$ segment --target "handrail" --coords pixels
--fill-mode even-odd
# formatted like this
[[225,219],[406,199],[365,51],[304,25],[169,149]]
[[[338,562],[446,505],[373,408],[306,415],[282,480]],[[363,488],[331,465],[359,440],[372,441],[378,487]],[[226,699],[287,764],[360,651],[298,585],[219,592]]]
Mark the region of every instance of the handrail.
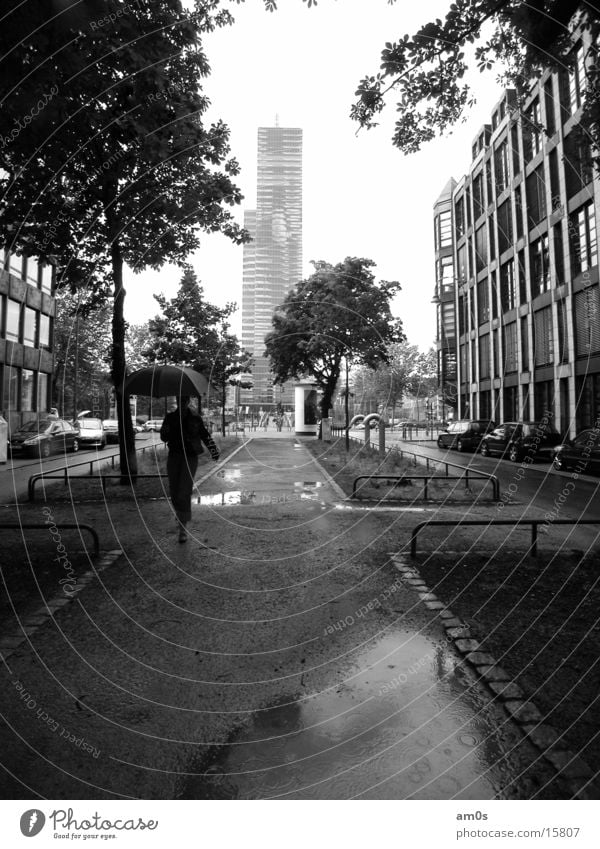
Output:
[[442,520],[432,520],[420,523],[413,528],[411,534],[411,557],[415,559],[417,550],[417,538],[419,531],[426,527],[437,526],[449,526],[457,528],[464,526],[517,526],[531,525],[531,550],[533,558],[537,556],[537,531],[538,525],[600,525],[600,520],[564,519],[557,519],[550,522],[545,519],[522,519],[466,520],[462,521]]
[[[94,554],[98,555],[100,550],[99,545],[99,539],[97,531],[90,525],[78,523],[61,523],[60,529],[82,529],[88,531],[92,536],[94,544]],[[0,524],[0,530],[39,529],[48,529],[48,522],[44,523],[4,523]]]
[[[115,458],[120,456],[119,452],[109,456],[98,457],[92,460],[87,460],[80,463],[75,463],[30,476],[28,483],[28,501],[34,501],[34,490],[35,482],[40,479],[64,479],[66,486],[68,480],[77,478],[86,479],[93,476],[93,463],[105,463],[111,460],[111,468],[115,467]],[[88,476],[71,476],[67,474],[69,470],[88,465],[90,463],[90,471]],[[145,453],[146,450],[154,448],[166,448],[165,443],[152,442],[151,444],[138,447],[135,449],[136,453],[140,452]],[[51,474],[54,472],[59,472],[59,475]]]
[[[354,479],[351,498],[356,497],[356,485],[359,480],[368,479],[394,480],[399,482],[403,481],[424,480],[424,499],[428,501],[428,482],[444,480],[459,481],[463,480],[466,476],[453,476],[447,475],[440,477],[435,477],[431,475],[372,475],[367,474],[358,476]],[[497,501],[499,497],[499,482],[496,476],[489,477],[486,473],[471,472],[471,480],[482,480],[492,483],[493,492],[493,496]]]
[[[35,485],[40,479],[49,480],[55,479],[68,481],[82,481],[87,482],[92,478],[100,481],[103,493],[106,494],[106,485],[105,481],[108,479],[122,479],[122,474],[91,476],[92,475],[82,476],[77,475],[71,476],[55,475],[42,473],[33,476],[29,479],[28,490],[29,502],[35,501]],[[135,474],[135,480],[143,478],[163,478],[169,476],[165,473],[157,473],[153,474]]]

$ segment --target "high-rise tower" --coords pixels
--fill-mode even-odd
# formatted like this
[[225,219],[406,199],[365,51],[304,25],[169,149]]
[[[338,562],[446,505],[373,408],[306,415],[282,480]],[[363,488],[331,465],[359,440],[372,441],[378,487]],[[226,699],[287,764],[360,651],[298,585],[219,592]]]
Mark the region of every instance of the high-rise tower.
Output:
[[274,312],[302,276],[302,129],[275,126],[258,128],[257,206],[255,211],[246,211],[244,224],[253,237],[253,241],[244,246],[244,258],[242,304],[242,344],[254,357],[252,390],[243,391],[242,398],[262,405],[291,400],[291,393],[274,391],[268,360],[263,357],[265,336],[272,329],[271,320]]

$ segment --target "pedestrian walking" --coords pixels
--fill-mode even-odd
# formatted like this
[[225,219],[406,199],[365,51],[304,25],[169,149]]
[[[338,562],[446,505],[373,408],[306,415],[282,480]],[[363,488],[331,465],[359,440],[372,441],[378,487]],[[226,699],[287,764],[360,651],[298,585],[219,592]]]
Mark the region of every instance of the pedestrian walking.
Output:
[[168,449],[167,472],[171,499],[175,512],[180,543],[185,543],[187,539],[186,525],[191,519],[191,498],[198,461],[198,455],[204,451],[203,444],[207,447],[214,461],[219,460],[219,452],[200,415],[191,409],[189,396],[182,396],[178,399],[177,408],[166,415],[161,427],[160,434],[161,440],[167,443]]

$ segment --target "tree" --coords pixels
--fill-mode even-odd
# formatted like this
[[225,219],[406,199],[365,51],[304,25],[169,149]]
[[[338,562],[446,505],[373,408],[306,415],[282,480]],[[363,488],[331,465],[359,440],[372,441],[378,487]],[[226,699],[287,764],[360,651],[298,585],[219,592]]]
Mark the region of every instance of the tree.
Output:
[[192,368],[205,375],[218,394],[222,408],[223,433],[225,425],[225,398],[227,385],[234,376],[250,369],[251,356],[241,349],[237,337],[228,333],[227,319],[235,309],[235,304],[229,303],[224,307],[218,307],[205,300],[203,290],[192,267],[186,266],[176,297],[168,300],[162,295],[154,295],[163,312],[149,321],[150,343],[143,352],[149,362],[177,364]]
[[363,78],[358,87],[351,115],[363,128],[375,126],[377,117],[384,109],[388,92],[396,93],[396,118],[393,144],[405,153],[417,152],[423,144],[452,127],[474,103],[465,79],[470,52],[481,72],[499,66],[501,82],[514,87],[523,97],[542,69],[549,66],[557,69],[572,68],[576,61],[573,45],[572,31],[579,25],[590,31],[592,47],[587,51],[587,70],[581,126],[597,149],[600,138],[600,67],[595,61],[595,47],[600,29],[596,5],[576,0],[534,0],[524,3],[519,0],[453,0],[444,19],[427,23],[413,36],[406,35],[395,42],[387,42],[381,56],[380,73]]
[[236,307],[232,302],[221,308],[216,306],[205,300],[203,290],[193,269],[186,265],[177,294],[174,298],[168,299],[163,295],[154,295],[162,313],[149,321],[150,344],[143,352],[149,362],[177,364],[193,368],[207,376],[212,368],[216,352],[219,346],[219,327],[231,314]]
[[372,260],[347,257],[344,261],[335,265],[323,261],[313,262],[315,272],[291,291],[272,319],[273,329],[265,338],[266,356],[270,358],[276,384],[292,378],[298,378],[308,374],[313,376],[323,392],[321,403],[322,417],[328,417],[343,360],[372,367],[388,360],[388,344],[403,340],[401,321],[393,318],[389,302],[400,289],[399,282],[380,281],[377,285],[371,269],[375,264]]
[[207,127],[201,121],[209,104],[200,83],[210,70],[201,43],[202,35],[233,20],[227,11],[219,10],[220,0],[196,0],[194,11],[187,13],[179,0],[140,0],[126,4],[118,0],[95,0],[57,5],[31,0],[24,16],[19,0],[11,0],[3,9],[3,25],[0,34],[1,77],[0,90],[6,127],[15,126],[0,138],[0,182],[3,193],[2,225],[12,248],[43,259],[54,256],[60,269],[59,286],[86,290],[93,304],[112,300],[112,378],[117,395],[122,469],[136,472],[135,447],[125,383],[126,376],[123,263],[138,272],[147,267],[158,269],[166,262],[182,263],[199,245],[199,231],[220,231],[239,244],[247,235],[233,220],[230,207],[242,199],[231,178],[239,171],[236,159],[229,159],[229,130],[220,120]]
[[83,292],[73,295],[62,291],[57,298],[57,308],[54,326],[54,342],[55,368],[53,378],[53,402],[64,415],[74,417],[84,409],[89,409],[102,418],[108,409],[110,382],[110,349],[111,345],[110,322],[110,310],[108,305],[94,309],[82,297]]
[[236,336],[228,333],[228,324],[223,324],[219,331],[218,348],[213,355],[213,362],[209,377],[211,384],[219,392],[221,408],[221,432],[225,436],[226,418],[226,394],[228,385],[237,385],[241,388],[250,388],[252,383],[247,376],[251,373],[252,359],[251,354],[240,347],[239,341]]

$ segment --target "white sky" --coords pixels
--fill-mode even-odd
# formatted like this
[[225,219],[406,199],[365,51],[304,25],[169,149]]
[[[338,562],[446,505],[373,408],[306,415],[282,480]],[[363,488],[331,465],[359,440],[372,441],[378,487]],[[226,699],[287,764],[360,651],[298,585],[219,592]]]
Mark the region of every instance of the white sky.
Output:
[[[301,127],[304,132],[303,163],[303,235],[304,277],[311,274],[310,260],[342,261],[347,255],[374,259],[377,279],[399,280],[403,287],[392,308],[402,320],[409,341],[425,350],[434,342],[435,330],[432,207],[450,176],[460,179],[469,166],[471,143],[482,124],[490,121],[491,112],[501,92],[491,76],[482,77],[476,70],[470,80],[479,102],[466,123],[457,127],[451,137],[434,141],[417,154],[405,156],[390,144],[395,109],[393,97],[376,130],[357,132],[357,125],[348,118],[357,84],[364,75],[377,73],[382,46],[444,14],[451,0],[423,0],[416,4],[401,0],[391,7],[386,0],[320,0],[311,10],[300,0],[280,0],[280,10],[268,14],[261,0],[246,0],[245,5],[230,4],[237,23],[209,36],[204,45],[213,70],[204,87],[213,102],[212,118],[220,117],[230,126],[232,154],[240,161],[242,172],[236,180],[246,198],[235,214],[242,223],[243,208],[254,208],[256,199],[257,127],[274,125],[276,113],[281,126]],[[219,305],[236,300],[239,310],[231,322],[234,332],[240,332],[242,289],[242,247],[231,245],[224,236],[204,235],[201,250],[190,258],[209,300]],[[141,323],[159,312],[152,292],[175,296],[181,273],[179,269],[165,266],[159,273],[145,272],[127,279],[126,317],[133,323]]]

